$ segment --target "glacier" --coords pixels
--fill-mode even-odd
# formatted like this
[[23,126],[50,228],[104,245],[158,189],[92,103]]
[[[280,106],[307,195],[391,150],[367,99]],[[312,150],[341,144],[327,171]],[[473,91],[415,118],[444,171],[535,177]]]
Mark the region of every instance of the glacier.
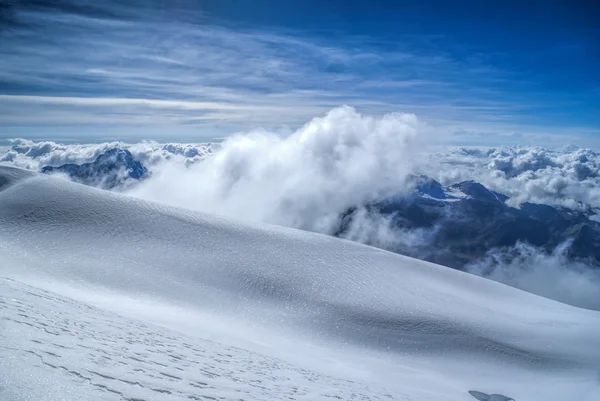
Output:
[[563,304],[469,274],[342,239],[282,227],[238,221],[141,200],[30,171],[0,165],[0,398],[8,400],[36,399],[119,400],[241,399],[470,400],[469,391],[503,395],[518,400],[597,400],[600,395],[600,313]]

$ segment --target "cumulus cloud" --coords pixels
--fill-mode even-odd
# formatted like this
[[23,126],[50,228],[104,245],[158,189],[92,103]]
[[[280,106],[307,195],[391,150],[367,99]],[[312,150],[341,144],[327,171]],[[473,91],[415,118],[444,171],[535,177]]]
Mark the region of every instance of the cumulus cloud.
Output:
[[405,179],[412,169],[414,149],[419,141],[419,123],[413,114],[389,114],[379,118],[364,116],[349,106],[332,110],[323,117],[314,119],[286,138],[263,130],[231,137],[223,142],[219,151],[202,162],[186,167],[168,163],[151,178],[131,191],[132,195],[195,209],[228,215],[247,220],[272,223],[331,234],[335,228],[340,214],[347,208],[401,189],[405,186]]
[[18,154],[16,151],[10,150],[0,157],[0,162],[15,162],[18,156]]
[[566,254],[570,243],[566,242],[558,247],[552,253],[547,253],[527,244],[521,243],[512,248],[490,250],[485,258],[468,265],[466,270],[472,273],[522,289],[529,292],[576,306],[597,310],[600,310],[600,270],[592,269],[582,261],[570,261]]
[[163,144],[153,141],[145,141],[135,144],[126,146],[135,158],[142,163],[152,172],[156,171],[163,167],[163,163],[167,161],[173,162],[178,165],[187,165],[192,164],[213,154],[214,150],[219,148],[219,144],[207,143],[190,144],[170,143]]
[[151,170],[156,166],[166,160],[174,159],[180,162],[192,163],[212,153],[218,145],[208,143],[194,144],[164,144],[153,141],[145,141],[134,144],[128,144],[121,142],[108,142],[97,144],[61,144],[49,141],[37,142],[20,138],[9,140],[9,146],[5,153],[0,155],[0,163],[12,165],[23,168],[38,171],[47,166],[57,167],[67,164],[81,164],[93,162],[99,156],[111,149],[120,148],[129,150],[135,158]]
[[445,152],[428,154],[427,163],[420,167],[423,172],[445,184],[450,184],[458,181],[474,179],[491,189],[509,196],[508,204],[517,207],[526,202],[545,204],[553,206],[560,206],[575,210],[583,211],[593,215],[600,213],[600,153],[590,149],[568,148],[553,150],[534,147],[509,147],[494,149],[470,149],[460,148]]
[[490,169],[501,171],[508,177],[515,177],[527,171],[536,171],[550,167],[556,167],[557,165],[548,154],[547,150],[534,148],[532,149],[518,149],[496,150],[490,153],[489,156],[492,159],[489,165]]
[[37,142],[20,138],[9,140],[9,150],[5,155],[12,154],[10,162],[19,167],[34,170],[39,170],[45,166],[58,166],[70,163],[81,164],[91,162],[99,155],[112,148],[118,147],[122,144],[116,142],[97,144],[86,144],[82,145],[78,144],[70,145],[59,144],[51,141]]
[[20,154],[24,154],[32,158],[35,158],[44,155],[53,151],[57,149],[64,150],[64,146],[59,145],[53,142],[34,142],[29,140],[21,139],[16,139],[11,141],[11,146],[12,150]]
[[[340,152],[329,160],[340,159],[336,162],[329,162],[341,171],[342,163],[348,163],[346,173],[337,173],[346,188],[357,187],[349,196],[351,201],[367,199],[363,192],[375,189],[372,195],[392,185],[399,191],[405,185],[402,181],[407,169],[416,174],[425,174],[446,185],[468,180],[478,181],[490,189],[506,195],[511,206],[518,207],[525,202],[539,203],[587,212],[591,218],[600,219],[600,153],[591,149],[568,148],[555,150],[532,147],[478,148],[457,148],[440,152],[433,152],[421,146],[424,141],[416,140],[416,128],[423,136],[424,128],[414,116],[391,114],[379,119],[361,116],[350,108],[335,109],[324,118],[314,120],[298,131],[282,139],[281,134],[258,131],[228,139],[222,144],[224,148],[217,159],[208,163],[214,169],[213,174],[227,181],[229,173],[242,167],[233,167],[242,162],[237,156],[241,157],[255,175],[264,167],[277,165],[281,171],[295,170],[295,166],[302,166],[303,173],[290,173],[292,178],[306,177],[303,182],[314,180],[314,184],[333,180],[336,173],[325,168],[323,153],[338,151],[333,141],[342,140],[340,147],[355,154],[343,156]],[[0,162],[38,171],[45,166],[58,166],[69,163],[79,164],[92,162],[101,154],[112,148],[126,148],[155,175],[151,180],[165,179],[172,169],[211,186],[215,176],[205,176],[207,166],[185,169],[219,150],[221,144],[187,144],[146,141],[135,144],[116,142],[66,145],[48,141],[36,142],[24,139],[13,139],[5,153],[0,154]],[[389,129],[397,121],[415,131],[411,140],[399,144],[379,133],[368,133],[379,123],[378,130]],[[176,192],[172,199],[161,199],[166,202],[193,208],[203,208],[193,188]],[[255,187],[259,193],[272,186],[261,187],[261,182],[241,174],[238,186]],[[320,125],[311,143],[300,143],[298,137],[309,136],[308,131]],[[341,134],[344,130],[350,133],[348,125],[355,124],[353,114],[360,123],[352,134]],[[314,155],[315,166],[309,162],[310,156],[297,156],[305,150]],[[281,198],[282,188],[270,196]],[[395,169],[402,171],[396,179],[389,178],[396,173]],[[210,206],[209,210],[219,212],[219,208]],[[250,217],[251,213],[233,213]],[[290,185],[290,180],[280,179]],[[366,174],[373,174],[368,180]],[[177,179],[171,185],[177,186]]]

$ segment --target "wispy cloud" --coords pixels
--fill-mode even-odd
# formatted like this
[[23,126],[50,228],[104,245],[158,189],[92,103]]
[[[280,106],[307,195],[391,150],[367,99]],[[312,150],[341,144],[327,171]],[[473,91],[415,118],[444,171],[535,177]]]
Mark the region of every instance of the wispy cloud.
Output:
[[177,109],[204,110],[226,110],[247,109],[248,106],[233,104],[210,102],[203,102],[172,100],[166,100],[131,98],[82,97],[35,96],[17,95],[0,95],[0,99],[9,102],[34,103],[60,105],[87,106],[146,106],[154,108]]
[[347,37],[332,39],[278,30],[234,29],[203,22],[193,22],[180,14],[174,15],[144,8],[136,9],[108,1],[107,6],[71,5],[58,8],[45,7],[13,9],[12,24],[0,32],[0,123],[8,128],[43,124],[80,125],[85,123],[102,124],[159,124],[172,127],[169,132],[176,133],[179,125],[195,125],[214,135],[261,126],[267,128],[298,125],[340,104],[349,104],[364,112],[381,114],[394,111],[415,112],[424,120],[454,130],[503,133],[530,132],[537,121],[527,122],[522,116],[532,107],[550,107],[513,99],[502,87],[523,85],[511,73],[492,66],[489,54],[459,58],[433,44],[419,48],[424,39],[407,37],[404,43],[373,43],[362,37]]

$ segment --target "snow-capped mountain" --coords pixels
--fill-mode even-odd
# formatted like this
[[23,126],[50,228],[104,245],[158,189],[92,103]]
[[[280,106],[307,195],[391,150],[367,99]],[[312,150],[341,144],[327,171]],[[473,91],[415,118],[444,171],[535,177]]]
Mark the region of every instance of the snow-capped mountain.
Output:
[[99,155],[93,162],[80,164],[71,163],[62,165],[56,167],[50,166],[44,166],[41,171],[45,173],[60,172],[65,173],[74,181],[89,185],[106,189],[110,189],[124,184],[125,181],[130,179],[137,180],[144,178],[147,173],[147,169],[138,161],[133,156],[129,150],[120,148],[112,148]]
[[516,400],[596,400],[600,392],[597,374],[600,361],[600,313],[555,302],[479,277],[352,242],[282,227],[243,223],[224,218],[165,206],[14,168],[0,167],[0,294],[1,322],[0,396],[8,400],[62,398],[84,400],[274,399],[425,400],[469,400],[472,394],[502,394]]
[[[600,268],[600,223],[592,220],[585,213],[561,207],[529,203],[524,203],[518,208],[507,205],[508,196],[490,190],[476,181],[466,181],[443,187],[438,181],[425,176],[414,176],[414,191],[387,198],[365,206],[370,212],[389,217],[393,226],[402,229],[425,229],[429,239],[422,246],[400,247],[392,250],[456,268],[462,268],[476,258],[483,257],[489,250],[506,247],[512,247],[519,242],[530,244],[550,252],[562,243],[569,241],[568,256],[574,259],[582,259]],[[354,217],[356,207],[343,214],[341,227],[336,234],[342,237]]]
[[[567,257],[574,260],[583,260],[600,268],[600,223],[589,219],[586,213],[562,207],[525,202],[518,208],[507,205],[508,196],[492,190],[472,180],[444,186],[432,178],[422,175],[412,177],[413,191],[390,197],[365,205],[369,211],[391,218],[393,226],[402,229],[424,229],[428,238],[427,243],[405,246],[401,244],[387,249],[459,269],[483,256],[491,250],[509,247],[521,242],[537,247],[547,252],[568,241]],[[62,165],[57,167],[43,166],[42,172],[63,172],[68,174],[74,181],[107,189],[111,189],[146,178],[148,171],[126,148],[112,148],[101,154],[91,163]],[[339,228],[334,234],[343,238],[357,208],[351,208],[341,215]],[[196,148],[177,148],[172,145],[164,147],[171,153],[182,152],[191,157],[199,155]]]

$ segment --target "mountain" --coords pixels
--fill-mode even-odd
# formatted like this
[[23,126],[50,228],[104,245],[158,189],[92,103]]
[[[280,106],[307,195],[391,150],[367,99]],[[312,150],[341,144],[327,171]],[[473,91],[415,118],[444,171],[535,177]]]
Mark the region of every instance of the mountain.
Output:
[[[524,202],[519,209],[506,204],[507,196],[490,190],[476,181],[465,181],[445,187],[438,182],[426,176],[415,176],[412,183],[415,189],[411,192],[386,198],[363,206],[371,213],[376,213],[391,218],[392,226],[401,229],[426,229],[430,237],[425,245],[400,246],[391,250],[460,269],[470,262],[485,255],[490,249],[512,247],[518,242],[524,242],[550,252],[565,241],[572,241],[568,249],[568,255],[573,259],[584,259],[592,265],[600,267],[600,223],[589,219],[585,213],[559,207]],[[355,215],[357,208],[351,208],[342,215],[340,228],[336,232],[336,236],[344,236]]]
[[135,160],[130,151],[126,149],[116,148],[112,148],[101,154],[92,163],[76,164],[67,164],[56,167],[46,166],[41,169],[43,173],[61,172],[68,174],[71,179],[77,182],[106,189],[110,189],[123,184],[129,179],[140,180],[146,176],[147,170],[139,161]]
[[2,313],[0,360],[0,398],[8,400],[33,399],[123,400],[234,399],[257,400],[273,399],[436,400],[456,401],[472,399],[469,393],[501,394],[516,400],[595,401],[600,393],[597,370],[600,365],[600,313],[552,301],[473,275],[333,237],[274,226],[250,224],[147,202],[49,176],[0,166],[0,306]]
[[[586,213],[542,204],[524,203],[518,209],[507,205],[508,196],[488,189],[476,181],[463,181],[446,187],[428,176],[411,176],[412,192],[400,194],[348,209],[340,217],[340,224],[334,235],[344,237],[354,218],[359,207],[363,206],[372,214],[382,215],[391,219],[392,226],[400,230],[425,230],[428,239],[421,244],[402,245],[402,240],[388,250],[460,269],[484,256],[491,250],[512,247],[518,242],[530,244],[550,253],[565,241],[570,241],[566,255],[573,260],[584,260],[589,264],[600,268],[600,223],[589,219]],[[45,166],[41,172],[50,173],[57,171],[65,173],[77,182],[110,190],[147,177],[147,170],[127,149],[113,148],[100,155],[92,163],[78,164],[67,164],[57,167]],[[168,152],[197,155],[195,148],[178,148],[171,145],[165,148]]]

